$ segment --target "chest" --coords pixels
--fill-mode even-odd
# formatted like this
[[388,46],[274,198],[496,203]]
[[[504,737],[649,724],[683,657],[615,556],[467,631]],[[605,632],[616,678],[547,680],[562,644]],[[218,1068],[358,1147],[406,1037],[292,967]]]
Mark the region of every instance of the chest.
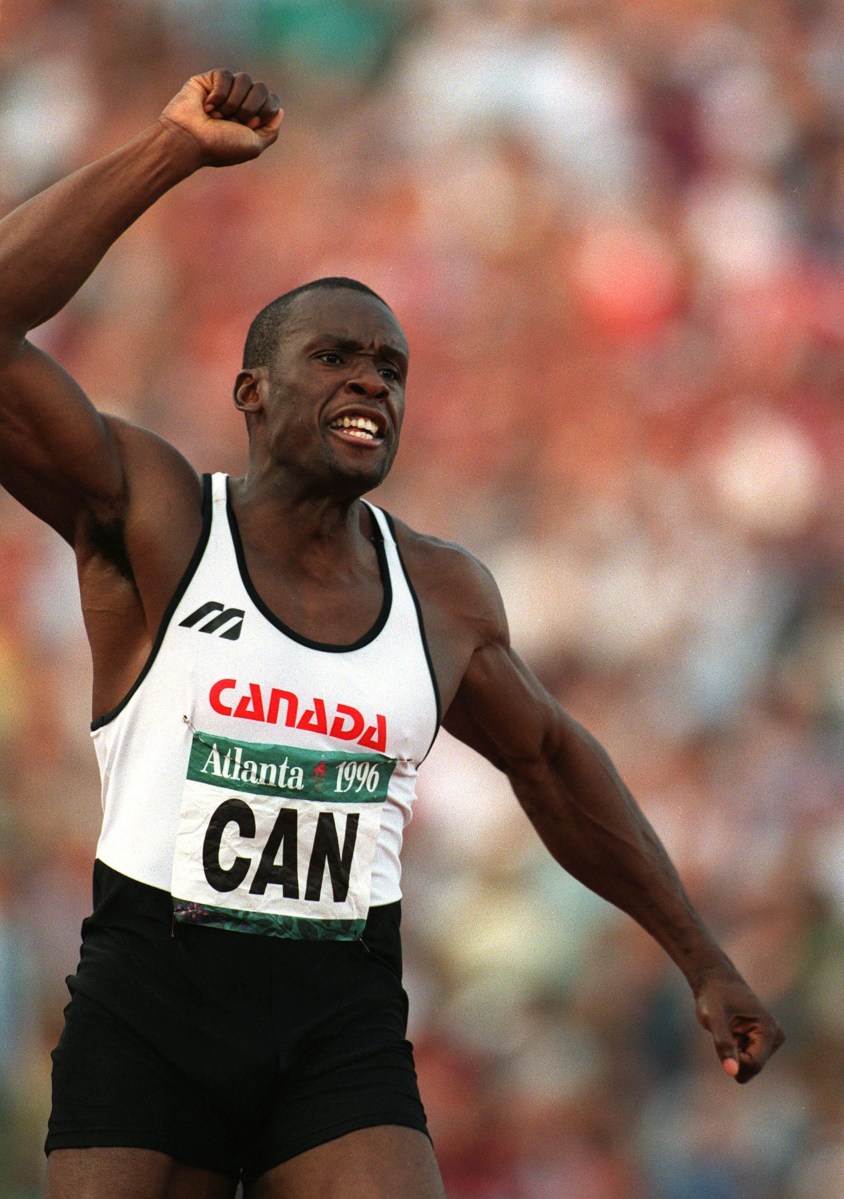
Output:
[[381,563],[373,550],[371,562],[352,568],[327,563],[325,569],[303,572],[291,564],[275,563],[247,550],[245,554],[246,573],[261,607],[274,616],[280,625],[313,642],[341,646],[357,644],[377,622],[384,606],[389,583],[382,575]]
[[206,548],[172,611],[156,672],[179,692],[193,727],[223,737],[327,752],[347,745],[350,751],[373,750],[393,758],[417,761],[427,750],[436,727],[436,695],[415,604],[393,545],[378,541],[375,571],[354,572],[353,580],[337,579],[303,589],[294,573],[285,578],[283,568],[259,570],[215,522]]

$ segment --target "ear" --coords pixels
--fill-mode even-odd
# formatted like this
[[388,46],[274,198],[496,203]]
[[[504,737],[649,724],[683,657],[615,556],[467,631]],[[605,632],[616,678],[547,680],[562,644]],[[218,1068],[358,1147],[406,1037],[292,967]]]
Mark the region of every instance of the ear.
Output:
[[239,411],[246,413],[254,413],[264,408],[268,383],[268,372],[266,367],[261,366],[242,370],[237,375],[234,386],[234,402]]

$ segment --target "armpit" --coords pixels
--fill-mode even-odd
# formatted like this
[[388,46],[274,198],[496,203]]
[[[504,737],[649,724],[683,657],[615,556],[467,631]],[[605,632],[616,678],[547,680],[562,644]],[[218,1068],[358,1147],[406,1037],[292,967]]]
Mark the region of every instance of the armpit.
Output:
[[136,583],[126,544],[125,531],[125,522],[119,518],[104,522],[89,518],[85,525],[84,535],[89,553],[99,557],[114,568],[119,574],[136,588]]

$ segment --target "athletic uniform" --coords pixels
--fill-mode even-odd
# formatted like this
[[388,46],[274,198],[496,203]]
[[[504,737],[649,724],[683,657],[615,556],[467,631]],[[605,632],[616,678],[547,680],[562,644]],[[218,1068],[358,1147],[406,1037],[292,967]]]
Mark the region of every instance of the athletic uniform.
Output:
[[401,986],[399,852],[413,797],[417,767],[430,748],[440,719],[439,700],[418,605],[386,514],[370,506],[383,592],[382,608],[372,629],[352,646],[328,645],[300,637],[269,611],[252,585],[223,474],[203,479],[203,532],[138,681],[119,706],[91,726],[103,781],[104,818],[95,867],[93,915],[85,922],[80,966],[71,979],[65,1030],[54,1055],[54,1102],[46,1148],[118,1145],[158,1149],[184,1162],[249,1180],[296,1154],[357,1128],[394,1123],[426,1130],[406,1030],[406,998]]

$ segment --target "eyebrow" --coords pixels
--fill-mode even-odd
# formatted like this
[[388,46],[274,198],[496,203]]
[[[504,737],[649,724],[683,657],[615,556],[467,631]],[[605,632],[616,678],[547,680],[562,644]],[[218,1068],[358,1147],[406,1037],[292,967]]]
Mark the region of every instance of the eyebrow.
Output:
[[[339,337],[328,333],[324,333],[312,339],[310,344],[329,343],[334,347],[348,353],[360,353],[364,348],[362,344],[356,340]],[[384,343],[379,349],[379,356],[396,358],[407,367],[409,360],[408,352],[395,345]]]

